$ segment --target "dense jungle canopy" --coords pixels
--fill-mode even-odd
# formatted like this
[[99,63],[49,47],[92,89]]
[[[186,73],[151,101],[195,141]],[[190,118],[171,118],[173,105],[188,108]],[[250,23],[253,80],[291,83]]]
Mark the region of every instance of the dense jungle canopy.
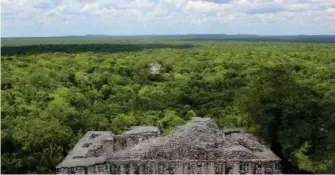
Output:
[[[335,173],[335,57],[334,44],[309,43],[225,41],[207,41],[167,39],[106,39],[102,38],[93,39],[58,38],[50,39],[6,39],[2,41],[1,54],[1,166],[2,173],[53,173],[57,164],[61,161],[84,133],[91,130],[110,130],[117,134],[121,133],[128,127],[135,125],[157,125],[165,135],[194,116],[211,117],[222,127],[242,127],[257,135],[276,152],[279,156],[293,167],[298,167],[301,171],[317,173]],[[146,68],[149,63],[162,64],[161,74],[153,74]],[[293,172],[287,168],[286,172]]]

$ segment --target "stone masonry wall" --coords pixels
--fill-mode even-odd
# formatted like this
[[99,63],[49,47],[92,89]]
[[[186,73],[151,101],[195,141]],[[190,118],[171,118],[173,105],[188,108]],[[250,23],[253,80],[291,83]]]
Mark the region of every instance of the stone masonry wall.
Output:
[[276,174],[280,173],[280,161],[274,161],[250,160],[247,161],[243,160],[217,160],[215,161],[201,160],[136,160],[127,160],[123,161],[113,161],[86,167],[78,167],[66,169],[58,173],[63,174],[107,174]]
[[278,161],[262,161],[258,160],[253,161],[251,160],[247,161],[241,160],[219,160],[215,161],[199,160],[148,160],[144,161],[136,160],[128,161],[114,161],[110,163],[110,173],[113,174],[273,174],[280,173],[280,165]]
[[107,145],[104,147],[109,148],[109,151],[113,152],[117,152],[117,151],[125,149],[126,147],[133,146],[137,144],[142,141],[155,137],[158,137],[154,135],[123,135],[121,136],[113,136],[115,137],[111,140],[106,140],[104,145]]
[[96,131],[88,132],[76,145],[73,150],[69,152],[68,156],[56,168],[56,174],[281,174],[280,159],[270,150],[266,146],[261,144],[255,137],[239,129],[225,129],[221,130],[210,119],[198,118],[193,119],[187,124],[179,128],[167,136],[161,137],[158,128],[150,126],[141,126],[133,127],[122,135],[115,135],[109,132]]
[[[73,154],[68,155],[66,159],[59,165],[57,166],[56,171],[57,174],[98,174],[102,173],[106,174],[110,173],[110,164],[105,161],[105,157],[107,152],[114,152],[122,150],[127,147],[135,145],[142,141],[147,140],[147,139],[160,136],[160,132],[147,132],[141,133],[127,132],[123,135],[114,135],[111,137],[105,137],[105,140],[101,140],[97,141],[103,143],[95,143],[95,147],[87,149],[85,154],[83,154],[84,150],[83,150],[78,153],[76,149]],[[92,145],[92,138],[93,138],[105,132],[88,132],[81,140],[76,146],[82,149],[87,147],[87,145]],[[79,157],[77,154],[80,154]],[[71,162],[69,166],[69,162]]]

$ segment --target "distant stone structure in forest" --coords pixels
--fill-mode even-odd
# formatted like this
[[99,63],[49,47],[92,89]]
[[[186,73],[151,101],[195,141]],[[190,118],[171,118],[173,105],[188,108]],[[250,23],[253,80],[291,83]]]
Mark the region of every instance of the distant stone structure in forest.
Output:
[[64,160],[56,168],[58,174],[91,174],[95,173],[118,174],[247,174],[274,174],[281,173],[280,164],[280,159],[266,147],[258,142],[257,138],[247,133],[240,129],[220,129],[211,119],[195,117],[185,125],[178,127],[175,131],[166,136],[160,136],[160,130],[153,126],[139,126],[133,127],[122,135],[115,135],[111,132],[105,131],[93,131],[86,133]]
[[151,63],[147,65],[147,69],[153,74],[160,74],[162,72],[163,68],[164,67],[160,64],[156,63]]

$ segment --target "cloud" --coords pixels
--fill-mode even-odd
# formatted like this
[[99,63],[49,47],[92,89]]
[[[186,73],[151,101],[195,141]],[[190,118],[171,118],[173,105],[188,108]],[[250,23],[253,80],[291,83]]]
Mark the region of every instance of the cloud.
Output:
[[[205,33],[212,31],[219,31],[222,33],[233,33],[238,31],[241,33],[248,33],[249,26],[264,27],[261,25],[286,26],[288,31],[294,23],[299,24],[302,32],[324,31],[330,33],[335,24],[333,22],[335,19],[335,0],[98,0],[7,0],[1,0],[1,16],[2,24],[1,28],[4,34],[13,35],[31,35],[20,29],[28,26],[32,28],[36,31],[36,35],[43,32],[38,32],[40,26],[47,28],[44,32],[48,33],[57,32],[56,28],[80,33],[86,31],[85,29],[92,29],[87,25],[94,24],[93,27],[109,34],[108,28],[119,29],[116,33],[122,33],[126,31],[134,33],[170,32],[175,31],[184,32],[201,31]],[[61,22],[65,22],[69,26],[78,26],[77,29],[63,27]],[[314,25],[314,29],[304,27],[304,26]],[[125,31],[125,27],[130,28]],[[137,28],[141,30],[137,32]]]
[[211,12],[215,12],[223,10],[223,9],[222,5],[217,4],[212,2],[204,1],[188,1],[184,8],[185,11],[196,12]]
[[246,9],[246,13],[255,14],[261,14],[276,13],[280,12],[285,11],[285,8],[281,5],[265,4],[267,5],[261,5],[254,7],[253,7]]
[[[234,0],[201,0],[203,1],[210,2],[218,4],[226,4],[231,2]],[[195,1],[201,1],[199,0],[192,0]]]
[[54,8],[54,7],[59,5],[61,2],[61,0],[39,0],[35,1],[31,1],[33,2],[32,4],[35,8],[42,9],[49,9]]

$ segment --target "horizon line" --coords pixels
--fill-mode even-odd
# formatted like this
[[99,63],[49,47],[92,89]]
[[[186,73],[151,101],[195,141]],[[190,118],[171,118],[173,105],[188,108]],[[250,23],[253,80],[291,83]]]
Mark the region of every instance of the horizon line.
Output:
[[290,36],[335,36],[335,34],[291,34],[281,35],[257,34],[242,34],[244,33],[238,34],[234,34],[214,33],[187,33],[185,34],[148,34],[128,35],[119,35],[99,34],[93,34],[73,35],[64,35],[44,36],[10,36],[5,37],[1,36],[1,39],[6,38],[47,38],[66,37],[88,37],[92,36],[111,37],[131,37],[150,36],[178,36],[197,35],[219,35],[234,36],[241,35],[250,36],[271,37]]

